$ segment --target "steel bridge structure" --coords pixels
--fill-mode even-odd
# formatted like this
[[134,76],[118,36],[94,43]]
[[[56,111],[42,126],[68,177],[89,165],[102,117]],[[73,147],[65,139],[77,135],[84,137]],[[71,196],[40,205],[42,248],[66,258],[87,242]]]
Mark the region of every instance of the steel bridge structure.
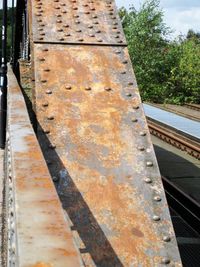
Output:
[[[12,64],[8,66],[6,139],[4,158],[4,175],[3,180],[1,261],[3,267],[69,267],[82,266],[115,267],[182,266],[166,199],[155,155],[130,59],[125,38],[115,4],[114,0],[17,0],[15,19],[15,34],[12,58]],[[30,87],[28,97],[26,93],[27,80]]]

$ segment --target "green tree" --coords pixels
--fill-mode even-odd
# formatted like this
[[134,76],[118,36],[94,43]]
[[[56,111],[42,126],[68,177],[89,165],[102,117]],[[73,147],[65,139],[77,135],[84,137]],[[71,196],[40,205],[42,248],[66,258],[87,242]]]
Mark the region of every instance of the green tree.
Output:
[[160,0],[146,0],[138,11],[132,6],[128,12],[125,8],[120,9],[119,12],[128,44],[129,51],[132,62],[143,101],[148,101],[161,103],[166,102],[181,104],[187,101],[199,103],[200,87],[200,56],[200,34],[190,30],[189,31],[186,38],[180,37],[178,39],[171,41],[168,40],[170,30],[163,22],[163,11],[159,8]]
[[163,12],[159,9],[159,0],[149,0],[144,2],[139,11],[132,7],[129,12],[123,8],[119,12],[127,40],[130,55],[134,68],[140,90],[143,100],[149,100],[157,102],[163,101],[165,94],[163,88],[163,84],[170,72],[169,66],[165,64],[166,60],[166,55],[168,51],[168,44],[167,37],[170,31],[168,27],[163,22]]

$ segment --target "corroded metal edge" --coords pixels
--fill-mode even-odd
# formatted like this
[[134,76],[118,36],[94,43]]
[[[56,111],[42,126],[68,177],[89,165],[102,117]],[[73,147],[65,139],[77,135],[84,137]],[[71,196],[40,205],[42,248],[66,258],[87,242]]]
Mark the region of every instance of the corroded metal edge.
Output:
[[8,130],[7,143],[8,195],[8,262],[8,266],[32,267],[47,266],[61,267],[72,266],[82,266],[82,262],[79,254],[74,244],[71,232],[69,226],[64,217],[63,211],[43,157],[29,119],[22,93],[10,68],[8,74],[8,115],[7,124]]

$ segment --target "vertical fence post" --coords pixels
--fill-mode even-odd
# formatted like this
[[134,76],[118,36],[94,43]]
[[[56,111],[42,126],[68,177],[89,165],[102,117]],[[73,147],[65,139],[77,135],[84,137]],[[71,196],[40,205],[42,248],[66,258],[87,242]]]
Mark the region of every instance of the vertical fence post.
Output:
[[2,150],[5,146],[6,130],[6,112],[7,102],[6,104],[7,98],[6,100],[7,92],[7,55],[6,51],[7,39],[7,0],[3,0],[3,9],[2,28],[2,55],[0,73],[0,147]]

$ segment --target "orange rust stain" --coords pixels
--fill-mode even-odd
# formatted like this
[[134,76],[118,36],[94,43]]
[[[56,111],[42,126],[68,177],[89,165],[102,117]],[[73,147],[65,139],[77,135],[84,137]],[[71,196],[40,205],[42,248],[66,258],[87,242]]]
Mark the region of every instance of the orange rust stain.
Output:
[[53,267],[53,265],[48,263],[40,262],[37,263],[31,266],[32,267]]

